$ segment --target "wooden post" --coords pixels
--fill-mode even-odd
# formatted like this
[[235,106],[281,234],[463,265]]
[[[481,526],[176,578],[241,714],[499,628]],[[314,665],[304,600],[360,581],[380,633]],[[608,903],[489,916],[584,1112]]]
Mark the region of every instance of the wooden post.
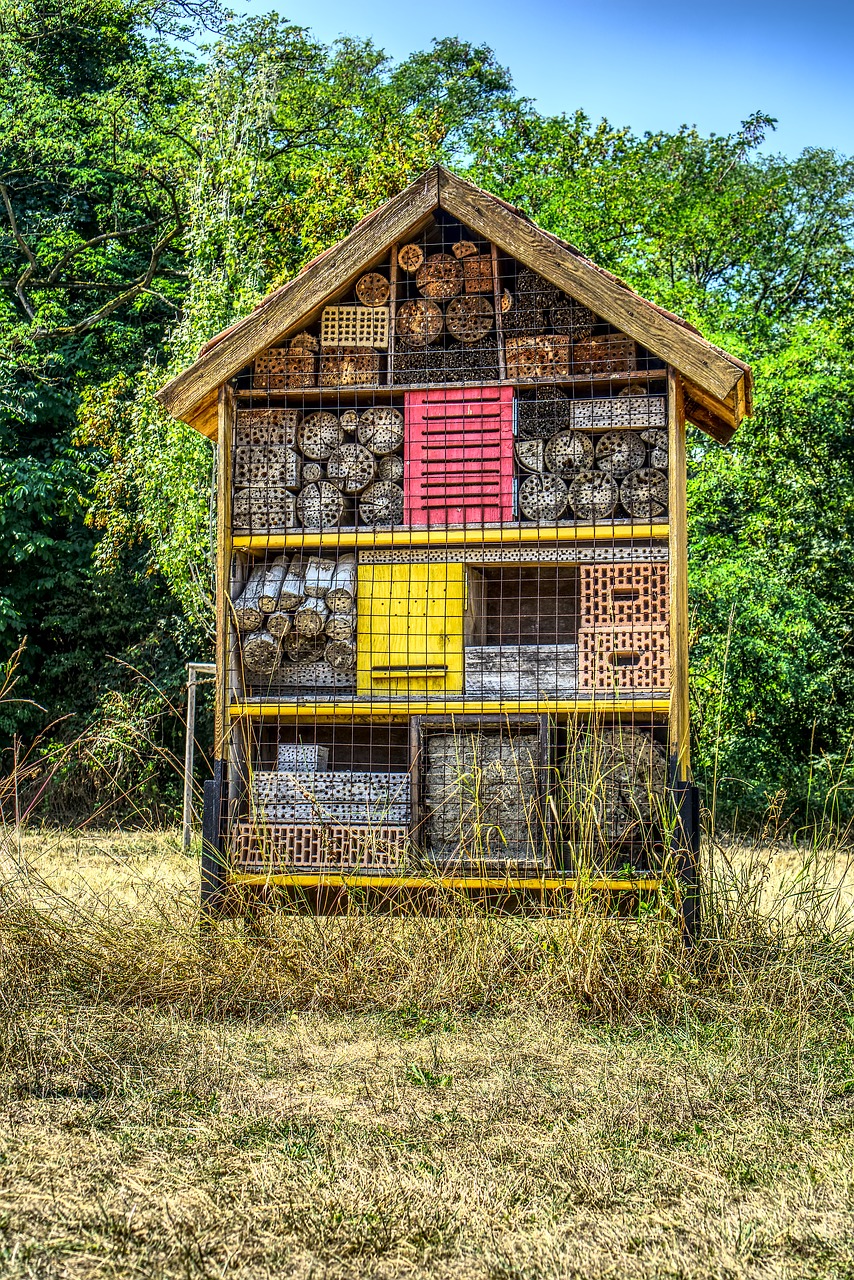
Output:
[[690,779],[690,738],[688,672],[688,644],[689,632],[687,554],[687,497],[686,436],[682,383],[679,373],[670,366],[668,373],[669,502],[670,650],[671,662],[670,751],[674,779]]
[[391,248],[389,282],[390,286],[389,309],[389,329],[387,355],[387,382],[390,387],[394,384],[394,366],[398,273],[397,255],[399,247],[396,242]]
[[194,761],[197,679],[199,674],[214,676],[216,669],[214,663],[187,663],[188,680],[183,799],[182,832],[182,844],[186,853],[191,847],[192,824],[192,792]]
[[216,591],[216,678],[214,760],[227,761],[229,734],[230,657],[231,639],[230,596],[232,545],[231,496],[231,457],[234,410],[233,390],[227,382],[219,388],[218,397],[217,448],[217,526],[215,575]]
[[493,288],[493,293],[495,313],[495,328],[498,351],[499,377],[502,382],[506,379],[506,368],[503,335],[503,316],[501,308],[501,299],[502,295],[500,282],[498,258],[496,245],[492,243],[490,247],[492,264]]

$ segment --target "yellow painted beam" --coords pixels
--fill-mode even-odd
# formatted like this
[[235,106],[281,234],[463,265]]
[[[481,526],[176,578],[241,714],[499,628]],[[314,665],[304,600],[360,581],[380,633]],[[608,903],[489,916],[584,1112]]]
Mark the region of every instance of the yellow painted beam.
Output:
[[486,877],[471,876],[426,878],[417,876],[373,876],[356,873],[294,873],[290,874],[236,873],[229,876],[229,884],[313,888],[374,888],[435,889],[459,890],[468,889],[496,889],[510,892],[524,890],[544,890],[548,891],[581,889],[602,892],[654,891],[661,888],[662,882],[659,878],[630,879],[599,879],[580,881],[576,879],[551,877],[542,878]]
[[651,714],[667,714],[670,707],[669,698],[617,699],[608,698],[550,701],[504,699],[491,701],[467,701],[438,698],[384,701],[375,695],[363,700],[351,698],[325,702],[279,702],[235,703],[229,708],[232,718],[244,717],[263,719],[287,717],[326,719],[348,719],[356,715],[374,719],[417,715],[540,714],[560,715],[618,713]]
[[623,525],[546,526],[542,525],[487,527],[434,528],[426,529],[410,528],[316,531],[305,530],[279,534],[234,536],[233,543],[234,549],[259,553],[310,546],[349,547],[364,549],[402,549],[427,546],[472,547],[501,544],[505,546],[596,541],[600,543],[621,540],[640,542],[668,539],[668,524],[633,524]]

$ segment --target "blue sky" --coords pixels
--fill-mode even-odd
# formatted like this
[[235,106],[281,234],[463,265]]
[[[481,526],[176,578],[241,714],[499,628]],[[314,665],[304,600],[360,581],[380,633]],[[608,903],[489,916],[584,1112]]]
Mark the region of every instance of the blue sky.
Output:
[[370,36],[397,59],[428,45],[433,36],[454,35],[491,44],[502,63],[510,67],[519,92],[534,98],[540,110],[550,113],[583,108],[589,115],[642,131],[673,128],[686,121],[705,131],[728,132],[757,109],[777,117],[780,123],[769,147],[793,156],[806,146],[827,147],[854,154],[854,0],[776,0],[716,0],[712,5],[668,0],[646,5],[630,0],[440,0],[430,4],[383,0],[365,0],[358,5],[337,0],[313,0],[286,7],[271,0],[230,0],[239,13],[260,14],[274,8],[327,42],[340,34]]

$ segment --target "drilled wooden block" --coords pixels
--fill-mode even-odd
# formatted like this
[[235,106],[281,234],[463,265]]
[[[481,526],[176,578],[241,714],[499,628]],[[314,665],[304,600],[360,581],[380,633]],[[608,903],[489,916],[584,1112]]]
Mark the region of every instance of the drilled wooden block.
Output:
[[296,441],[297,429],[302,419],[302,411],[294,409],[280,409],[254,410],[238,410],[235,447],[252,447],[250,448],[293,446]]
[[320,385],[333,387],[357,385],[373,385],[379,381],[380,358],[378,352],[349,347],[336,349],[324,349],[321,354],[320,365]]
[[276,488],[260,485],[235,492],[232,509],[232,520],[235,530],[254,532],[265,532],[298,527],[296,496],[283,488]]
[[566,377],[570,374],[571,349],[569,336],[557,334],[540,334],[532,336],[516,336],[506,338],[505,351],[508,378],[521,381],[537,379]]
[[284,772],[288,771],[293,772],[309,771],[314,774],[327,769],[329,752],[329,748],[321,744],[279,743],[277,750],[277,762],[278,770]]
[[[315,770],[307,768],[257,771],[252,778],[251,792],[258,803],[303,803],[307,802],[340,803],[349,805],[386,803],[408,805],[410,801],[410,774],[403,772],[377,772],[358,770],[329,770],[322,766]],[[317,752],[327,748],[316,747]],[[278,750],[283,752],[284,744]]]
[[491,546],[435,549],[411,548],[384,551],[362,551],[359,556],[360,564],[427,563],[516,564],[521,563],[600,563],[667,562],[669,553],[666,545],[637,546],[549,546],[540,544],[527,546]]
[[666,427],[666,398],[662,395],[657,396],[645,394],[595,398],[570,401],[568,408],[571,424],[574,428],[610,430],[624,428],[635,428]]
[[479,294],[492,293],[494,287],[491,254],[476,254],[464,257],[462,264],[463,270],[464,289],[466,294]]
[[254,364],[253,387],[258,390],[309,387],[314,386],[316,382],[316,358],[313,353],[303,350],[288,350],[281,348],[271,348],[256,357]]

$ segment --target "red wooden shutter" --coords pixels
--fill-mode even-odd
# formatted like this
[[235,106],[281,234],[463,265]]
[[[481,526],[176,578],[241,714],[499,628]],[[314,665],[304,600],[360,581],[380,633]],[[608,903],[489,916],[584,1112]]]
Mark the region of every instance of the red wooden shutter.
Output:
[[461,525],[511,521],[513,517],[513,387],[464,387],[430,388],[405,393],[405,522],[417,525]]

